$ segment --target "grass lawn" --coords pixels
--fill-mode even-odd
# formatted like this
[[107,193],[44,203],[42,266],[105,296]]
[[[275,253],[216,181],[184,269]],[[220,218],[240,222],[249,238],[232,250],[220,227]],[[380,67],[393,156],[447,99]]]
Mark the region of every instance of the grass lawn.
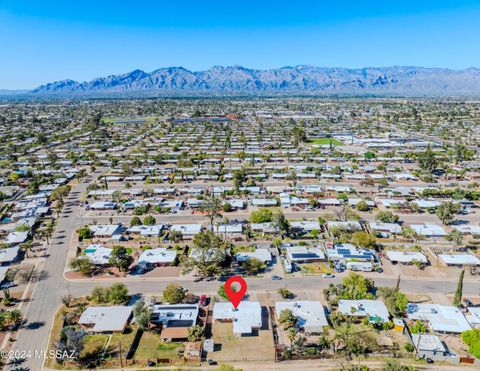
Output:
[[161,340],[160,336],[154,333],[150,332],[144,332],[134,356],[135,359],[142,360],[156,358],[164,359],[168,358],[170,359],[174,359],[178,358],[178,349],[183,347],[183,343],[169,342],[165,342]]
[[232,249],[232,254],[234,255],[239,252],[254,252],[255,250],[255,246],[234,246]]
[[123,334],[117,333],[113,334],[107,351],[105,357],[105,358],[109,358],[109,357],[113,358],[117,357],[117,352],[119,352],[121,345],[123,357],[125,355],[129,348],[132,343],[135,336],[136,329],[131,327]]
[[318,262],[320,263],[313,263],[301,264],[300,267],[302,273],[311,274],[318,274],[333,273],[333,269],[332,269],[328,266],[326,264],[322,263]]
[[343,145],[343,143],[333,138],[312,138],[311,140],[310,138],[310,143],[318,145],[329,145],[331,139],[332,145],[336,146]]
[[81,353],[81,358],[88,359],[96,359],[102,352],[106,345],[108,341],[109,335],[87,335],[84,340],[84,348]]

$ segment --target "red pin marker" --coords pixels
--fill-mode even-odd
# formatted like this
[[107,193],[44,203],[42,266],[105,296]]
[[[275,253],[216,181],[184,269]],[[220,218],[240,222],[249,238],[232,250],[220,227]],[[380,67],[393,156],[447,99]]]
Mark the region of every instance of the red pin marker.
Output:
[[[247,290],[247,284],[245,280],[241,277],[239,276],[231,276],[226,282],[224,288],[225,286],[225,293],[226,293],[235,309],[237,308],[244,296]],[[240,284],[240,290],[238,291],[234,291],[231,289],[231,285],[236,282]]]

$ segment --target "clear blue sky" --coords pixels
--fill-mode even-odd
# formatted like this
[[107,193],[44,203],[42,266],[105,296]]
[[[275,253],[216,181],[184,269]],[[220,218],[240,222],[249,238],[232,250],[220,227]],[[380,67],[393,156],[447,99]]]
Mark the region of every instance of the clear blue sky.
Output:
[[303,64],[322,66],[352,67],[406,65],[455,68],[480,67],[480,1],[444,0],[323,1],[217,0],[176,1],[44,0],[0,0],[0,89],[33,88],[43,83],[69,78],[81,81],[111,74],[122,73],[138,68],[148,71],[167,66],[181,66],[193,70],[207,69],[214,65],[239,65],[255,68],[266,68]]

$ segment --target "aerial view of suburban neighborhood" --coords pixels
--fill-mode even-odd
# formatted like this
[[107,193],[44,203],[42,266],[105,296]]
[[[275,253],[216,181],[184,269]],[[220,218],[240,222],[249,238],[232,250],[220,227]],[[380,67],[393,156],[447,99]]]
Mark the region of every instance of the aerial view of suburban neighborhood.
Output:
[[[245,68],[232,63],[232,67],[140,69],[81,82],[38,76],[40,83],[31,89],[13,89],[18,79],[12,67],[0,77],[0,117],[0,369],[21,371],[58,370],[291,370],[400,371],[480,369],[480,70],[464,68],[385,67],[356,69],[299,65],[279,68]],[[0,34],[17,22],[38,22],[44,12],[30,1],[36,21],[15,1],[0,4]],[[30,31],[48,39],[47,28],[38,31],[33,23]],[[118,17],[128,16],[130,8],[119,4]],[[80,12],[72,22],[77,27],[86,21]],[[464,9],[480,14],[478,6]],[[52,9],[47,22],[58,16]],[[15,53],[15,45],[4,42]]]

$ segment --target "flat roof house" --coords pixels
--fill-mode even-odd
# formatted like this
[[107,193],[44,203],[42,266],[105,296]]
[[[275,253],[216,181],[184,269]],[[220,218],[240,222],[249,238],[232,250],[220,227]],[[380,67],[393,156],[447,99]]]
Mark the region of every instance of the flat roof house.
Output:
[[82,314],[78,322],[82,327],[86,328],[87,332],[98,333],[104,333],[123,332],[126,328],[132,316],[132,307],[128,306],[107,306],[103,307],[88,307]]
[[325,309],[319,301],[297,301],[293,302],[275,302],[275,309],[277,317],[280,316],[281,312],[286,309],[291,310],[293,315],[297,318],[297,326],[304,329],[305,333],[315,334],[323,332],[323,327],[329,325],[325,313]]
[[189,239],[193,238],[193,236],[201,232],[202,230],[202,225],[200,224],[175,224],[171,225],[171,230],[181,232],[184,239]]
[[295,245],[293,246],[287,246],[286,251],[286,255],[287,259],[291,262],[301,263],[316,262],[326,260],[325,255],[322,249],[317,247],[311,247]]
[[383,237],[388,237],[391,235],[397,235],[402,233],[402,228],[399,224],[395,223],[370,222],[369,226],[371,231],[377,232],[378,233]]
[[450,266],[480,266],[480,259],[474,255],[470,254],[439,254],[438,257],[445,265]]
[[362,318],[367,317],[370,322],[389,322],[389,313],[387,308],[383,302],[379,300],[346,300],[342,299],[338,301],[338,309],[343,315],[348,316],[360,317]]
[[155,249],[151,249],[143,251],[138,260],[138,266],[145,268],[149,268],[163,266],[169,266],[175,263],[177,255],[177,250],[168,250],[165,248],[157,248]]
[[150,321],[155,324],[162,324],[162,331],[161,335],[162,339],[166,339],[170,340],[175,339],[186,339],[188,336],[188,328],[196,325],[199,312],[199,306],[196,304],[155,304],[150,307],[151,318]]
[[213,320],[220,322],[233,322],[233,332],[235,336],[253,335],[256,329],[257,330],[261,329],[262,325],[262,320],[261,307],[259,302],[252,302],[242,301],[236,310],[230,302],[222,302],[214,304],[213,313]]
[[442,237],[448,234],[447,233],[447,232],[440,226],[436,224],[430,224],[426,223],[424,224],[411,224],[410,227],[412,228],[415,233],[428,237]]
[[105,247],[97,244],[98,245],[90,245],[86,247],[84,251],[85,255],[93,264],[98,265],[108,265],[113,249]]
[[156,225],[138,225],[129,227],[126,231],[128,233],[133,234],[137,234],[143,237],[159,237],[161,233],[164,228],[164,225],[158,224]]
[[236,253],[235,258],[238,262],[244,262],[249,260],[250,259],[254,258],[259,260],[260,261],[268,264],[271,263],[272,258],[271,253],[268,249],[264,248],[258,248],[253,251],[240,252]]
[[112,238],[117,235],[121,235],[122,229],[122,228],[121,224],[116,224],[112,225],[89,225],[88,227],[93,234],[94,237],[99,238]]
[[430,358],[436,360],[444,360],[443,357],[447,356],[449,352],[445,345],[438,336],[434,335],[426,334],[412,334],[412,341],[417,353],[418,358]]
[[335,244],[332,246],[331,244],[327,244],[325,249],[329,260],[334,261],[346,261],[344,262],[355,260],[353,261],[372,262],[377,261],[377,257],[375,251],[371,249],[359,249],[353,245],[348,243],[342,244]]
[[434,304],[426,304],[408,303],[406,312],[408,320],[420,320],[428,322],[433,331],[443,333],[460,333],[471,329],[471,327],[464,315],[457,307]]
[[17,260],[19,256],[20,246],[16,246],[8,248],[0,248],[0,265],[4,265],[2,266],[8,265],[16,261],[18,261]]
[[429,263],[426,257],[423,253],[419,252],[403,251],[397,251],[387,250],[386,253],[387,258],[392,262],[395,263],[410,264],[416,261],[425,264]]

